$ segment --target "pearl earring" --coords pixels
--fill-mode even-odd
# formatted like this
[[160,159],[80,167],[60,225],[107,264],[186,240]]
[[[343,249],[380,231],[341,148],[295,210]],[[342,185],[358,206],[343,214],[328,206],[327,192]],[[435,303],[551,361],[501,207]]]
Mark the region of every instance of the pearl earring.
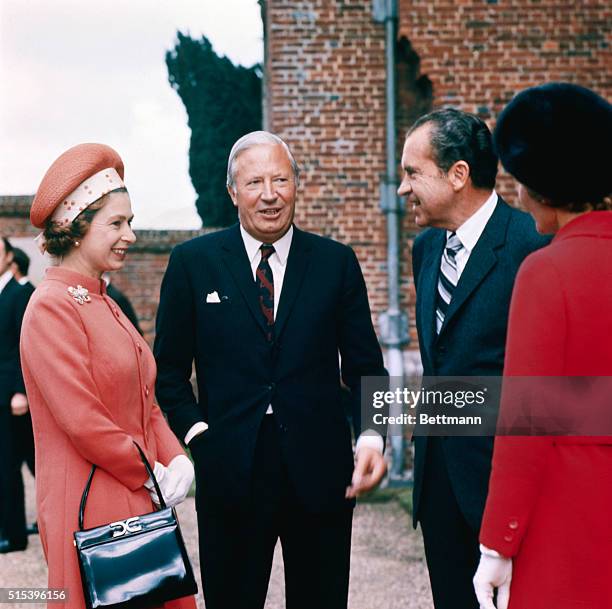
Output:
[[76,242],[74,243],[75,247],[79,247],[80,245],[80,241],[76,240],[78,241],[74,241]]

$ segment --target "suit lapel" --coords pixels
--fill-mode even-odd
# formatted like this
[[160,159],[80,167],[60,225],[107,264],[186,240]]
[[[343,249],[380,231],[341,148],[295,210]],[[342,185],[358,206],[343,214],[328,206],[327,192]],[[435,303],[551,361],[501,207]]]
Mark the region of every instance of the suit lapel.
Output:
[[507,226],[510,216],[510,210],[506,203],[500,197],[494,211],[476,245],[471,253],[466,266],[462,273],[459,281],[455,290],[440,332],[441,335],[459,309],[477,288],[497,262],[496,249],[505,243]]
[[308,267],[310,260],[310,246],[305,234],[294,226],[294,232],[287,262],[279,304],[275,322],[275,332],[276,338],[280,336],[295,302]]
[[437,299],[437,288],[439,268],[443,249],[446,241],[445,231],[439,230],[435,236],[432,246],[422,262],[420,273],[420,285],[416,287],[420,291],[422,323],[421,327],[423,343],[431,358],[431,349],[436,338],[435,329],[435,315]]
[[267,331],[259,304],[257,291],[250,263],[248,259],[240,231],[240,225],[237,224],[229,230],[226,237],[221,246],[221,257],[231,274],[245,301],[248,306],[255,321],[265,335]]

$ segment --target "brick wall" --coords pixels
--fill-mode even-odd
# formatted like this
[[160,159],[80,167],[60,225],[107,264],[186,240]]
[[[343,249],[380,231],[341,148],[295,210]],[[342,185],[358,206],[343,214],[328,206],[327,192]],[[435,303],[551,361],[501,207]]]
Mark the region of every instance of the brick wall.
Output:
[[[266,0],[267,72],[267,113],[270,129],[284,136],[305,168],[302,194],[296,219],[303,228],[327,235],[354,246],[362,264],[374,313],[386,309],[386,241],[384,217],[379,210],[379,178],[384,171],[385,103],[384,26],[373,21],[371,0]],[[493,127],[496,115],[519,89],[550,80],[564,80],[584,84],[609,97],[612,92],[610,45],[612,6],[606,1],[562,2],[555,0],[399,0],[399,29],[396,71],[397,75],[398,161],[405,129],[429,109],[449,104],[480,115]],[[417,229],[407,215],[403,222],[401,269],[403,307],[410,311],[412,347],[417,345],[414,323],[414,291],[410,275],[410,248]],[[508,176],[500,177],[499,191],[513,202],[516,189]]]
[[373,308],[378,311],[386,307],[386,238],[384,218],[379,209],[379,181],[385,170],[385,46],[383,26],[372,21],[370,3],[363,0],[271,0],[266,3],[267,21],[267,107],[268,127],[288,142],[303,170],[301,194],[297,204],[296,222],[301,228],[329,236],[354,247],[368,279],[369,294]]
[[[431,81],[435,106],[452,105],[479,115],[493,128],[496,117],[508,101],[521,89],[549,81],[568,81],[592,88],[607,98],[612,97],[612,54],[612,5],[604,0],[588,0],[577,2],[553,0],[400,0],[400,35],[406,38],[420,58],[420,75]],[[515,199],[515,186],[507,176],[500,176],[499,189],[511,201]]]
[[[131,248],[124,268],[119,272],[113,274],[113,283],[126,294],[133,304],[148,342],[152,345],[155,319],[158,303],[160,287],[172,246],[202,234],[207,231],[178,231],[136,230],[137,241]],[[25,245],[32,260],[36,265],[38,254],[32,242],[21,242],[25,238],[33,239],[40,231],[31,226],[29,219],[29,210],[33,196],[0,196],[0,234],[8,237],[20,247]]]

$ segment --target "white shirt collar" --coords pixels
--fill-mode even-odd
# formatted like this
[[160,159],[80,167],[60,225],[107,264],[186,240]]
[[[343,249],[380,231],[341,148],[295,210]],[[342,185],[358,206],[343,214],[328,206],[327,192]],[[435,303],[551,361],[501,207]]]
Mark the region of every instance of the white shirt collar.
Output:
[[[275,255],[282,266],[285,266],[287,261],[294,231],[292,224],[288,231],[279,239],[273,243],[275,250]],[[263,242],[256,239],[245,230],[241,224],[240,226],[241,234],[250,263],[253,264],[255,257],[256,257]]]
[[0,293],[2,292],[8,283],[13,277],[13,275],[10,269],[6,271],[1,275],[0,276]]
[[[498,199],[498,194],[493,190],[492,193],[481,207],[456,230],[455,233],[468,253],[471,253],[487,224],[495,209]],[[451,231],[447,231],[447,238],[451,233]]]
[[29,281],[29,277],[27,276],[25,276],[18,280],[18,283],[23,286],[24,285],[26,285]]

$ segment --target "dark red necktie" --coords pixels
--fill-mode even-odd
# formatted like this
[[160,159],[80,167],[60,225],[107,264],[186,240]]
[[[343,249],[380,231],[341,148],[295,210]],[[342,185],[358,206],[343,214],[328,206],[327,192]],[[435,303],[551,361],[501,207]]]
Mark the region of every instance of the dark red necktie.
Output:
[[260,306],[264,319],[267,330],[267,338],[270,343],[273,339],[274,329],[274,284],[272,271],[269,262],[269,258],[275,251],[274,246],[269,244],[262,244],[260,248],[261,250],[261,258],[256,271],[256,282]]

